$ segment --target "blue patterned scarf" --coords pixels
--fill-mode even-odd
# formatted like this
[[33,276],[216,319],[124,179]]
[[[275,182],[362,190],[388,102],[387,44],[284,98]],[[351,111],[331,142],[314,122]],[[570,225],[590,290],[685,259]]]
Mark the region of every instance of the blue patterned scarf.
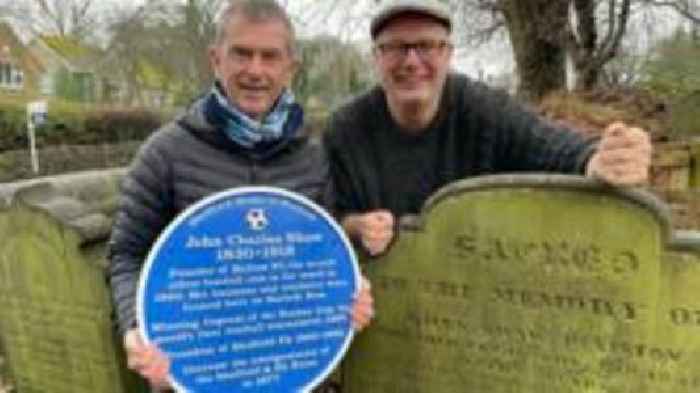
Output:
[[223,130],[229,139],[246,149],[257,150],[266,150],[284,139],[288,139],[294,136],[303,123],[303,111],[300,105],[296,103],[293,95],[289,90],[285,90],[278,99],[271,111],[260,121],[253,119],[230,104],[218,81],[212,89],[205,106],[205,115],[212,124]]

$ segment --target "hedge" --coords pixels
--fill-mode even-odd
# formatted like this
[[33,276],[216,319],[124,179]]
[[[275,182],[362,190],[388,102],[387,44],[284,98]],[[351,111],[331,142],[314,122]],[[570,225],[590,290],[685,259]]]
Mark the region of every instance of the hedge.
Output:
[[[36,130],[37,146],[41,147],[67,144],[72,145],[84,145],[142,140],[161,125],[168,115],[139,108],[130,108],[102,107],[51,100],[49,104],[49,111],[47,123]],[[0,151],[12,150],[26,148],[27,144],[26,119],[26,100],[16,97],[0,97]]]

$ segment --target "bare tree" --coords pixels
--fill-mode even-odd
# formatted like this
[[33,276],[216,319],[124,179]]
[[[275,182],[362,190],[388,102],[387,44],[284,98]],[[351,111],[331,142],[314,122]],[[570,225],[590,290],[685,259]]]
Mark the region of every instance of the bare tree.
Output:
[[301,54],[300,58],[301,64],[294,80],[293,88],[298,99],[310,108],[313,103],[323,103],[327,108],[336,106],[351,96],[369,87],[373,81],[368,76],[366,71],[369,65],[356,45],[343,42],[335,36],[318,36],[311,39],[302,39],[299,44]]
[[111,20],[110,25],[111,38],[108,49],[110,61],[109,67],[125,84],[127,93],[124,99],[127,103],[136,103],[143,102],[143,71],[145,67],[157,72],[161,78],[159,89],[169,91],[177,95],[181,102],[196,95],[211,84],[213,76],[209,66],[207,50],[213,39],[215,32],[215,15],[223,0],[188,0],[182,3],[169,0],[149,0],[141,7],[125,10]]
[[9,0],[0,1],[0,10],[4,16],[17,26],[33,35],[46,34],[68,37],[78,40],[82,40],[91,35],[99,23],[99,13],[96,6],[98,1],[92,0],[27,0],[18,2]]
[[371,17],[382,0],[326,0],[322,1],[308,0],[281,0],[291,14],[295,24],[299,29],[302,36],[309,32],[315,35],[333,35],[343,41],[360,41],[369,39],[368,25]]
[[[590,89],[596,85],[603,67],[618,54],[622,40],[625,35],[630,17],[632,4],[632,0],[609,0],[601,4],[608,9],[602,11],[602,18],[595,1],[591,0],[573,0],[573,6],[575,23],[568,23],[566,47],[573,59],[574,65],[578,75],[576,87],[580,89]],[[600,34],[603,29],[605,34]]]
[[660,0],[640,0],[644,3],[652,6],[665,7],[672,9],[684,17],[690,20],[696,25],[700,25],[700,3],[696,0],[666,0],[668,1]]
[[187,0],[181,11],[185,16],[182,28],[178,29],[180,41],[184,46],[185,50],[179,53],[185,54],[179,60],[181,66],[187,75],[191,75],[193,89],[193,94],[211,83],[213,78],[207,54],[207,50],[214,37],[216,28],[216,14],[223,0]]
[[576,89],[590,89],[598,83],[604,67],[619,54],[622,40],[627,33],[629,21],[634,13],[652,7],[664,7],[672,9],[692,21],[697,21],[697,0],[530,0],[526,1],[510,0],[452,0],[451,4],[463,21],[463,42],[478,44],[488,40],[505,28],[511,41],[518,74],[521,95],[527,99],[538,99],[548,92],[566,87],[566,66],[567,58],[571,60],[577,75]]
[[39,10],[40,21],[43,21],[48,29],[55,32],[60,35],[67,36],[82,37],[94,27],[97,22],[97,19],[94,14],[90,12],[93,8],[94,0],[33,0]]

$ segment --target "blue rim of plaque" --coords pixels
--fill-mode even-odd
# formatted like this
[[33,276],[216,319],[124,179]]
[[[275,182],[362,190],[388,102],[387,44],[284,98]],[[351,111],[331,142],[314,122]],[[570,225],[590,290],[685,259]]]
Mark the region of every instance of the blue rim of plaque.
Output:
[[[145,321],[144,298],[149,273],[160,250],[180,224],[191,218],[201,209],[220,201],[236,197],[254,194],[272,194],[293,200],[302,206],[321,216],[339,238],[347,251],[353,274],[354,283],[353,294],[358,294],[361,279],[357,257],[349,240],[340,226],[330,214],[313,201],[299,194],[275,187],[257,186],[248,186],[230,189],[216,193],[204,198],[185,209],[162,231],[148,254],[138,282],[136,305],[137,321]],[[303,393],[309,392],[329,376],[336,368],[348,350],[355,333],[351,319],[348,320],[350,326],[343,342],[333,358],[321,372],[312,380],[297,392]],[[169,374],[168,379],[170,384],[176,392],[189,393],[197,393],[186,389],[179,381]],[[145,324],[139,323],[138,329],[146,344],[152,343]]]

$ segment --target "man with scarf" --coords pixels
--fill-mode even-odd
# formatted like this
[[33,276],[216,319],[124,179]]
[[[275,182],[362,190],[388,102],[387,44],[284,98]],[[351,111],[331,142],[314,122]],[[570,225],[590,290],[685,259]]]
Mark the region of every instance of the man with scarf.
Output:
[[[148,252],[158,235],[177,214],[204,197],[234,187],[256,185],[276,186],[300,193],[327,206],[330,190],[327,163],[320,145],[309,141],[303,130],[303,112],[288,87],[296,69],[294,35],[293,27],[285,11],[273,0],[232,0],[227,3],[219,16],[216,37],[209,54],[216,81],[210,92],[192,104],[187,112],[154,133],[140,149],[122,185],[122,196],[110,242],[110,279],[120,330],[123,335],[129,367],[145,377],[156,390],[168,389],[167,375],[169,366],[166,356],[155,347],[144,344],[136,328],[135,299],[138,278]],[[360,293],[353,304],[352,317],[355,328],[360,329],[367,325],[373,313],[368,281],[364,280]]]

